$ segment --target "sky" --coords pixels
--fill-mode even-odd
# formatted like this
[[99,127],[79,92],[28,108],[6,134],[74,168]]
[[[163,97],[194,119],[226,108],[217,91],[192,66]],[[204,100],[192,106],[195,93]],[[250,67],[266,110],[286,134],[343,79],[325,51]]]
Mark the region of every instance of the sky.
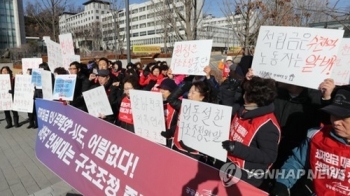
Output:
[[[205,0],[205,4],[204,8],[203,13],[207,14],[211,14],[217,17],[223,17],[224,15],[222,11],[221,12],[222,6],[220,6],[220,5],[222,1],[231,1],[233,6],[235,1],[237,1],[238,2],[242,0]],[[332,7],[337,1],[337,10],[341,11],[342,12],[349,12],[350,2],[350,0],[329,0],[329,6]],[[67,0],[72,2],[74,1],[76,6],[82,6],[82,4],[89,0]],[[148,1],[146,0],[129,0],[130,5],[131,4],[136,3],[140,3]],[[31,1],[32,2],[37,0],[24,0],[23,1],[25,7],[26,3]],[[122,0],[117,0],[120,1],[124,1]],[[304,0],[307,1],[309,0]]]

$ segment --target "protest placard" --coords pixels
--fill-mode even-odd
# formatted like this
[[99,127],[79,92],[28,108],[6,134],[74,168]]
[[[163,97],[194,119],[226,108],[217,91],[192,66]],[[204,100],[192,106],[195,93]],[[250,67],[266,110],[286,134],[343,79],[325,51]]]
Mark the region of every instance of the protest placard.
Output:
[[171,62],[171,69],[174,74],[197,75],[205,75],[204,67],[209,65],[212,47],[212,40],[199,40],[195,41],[189,41],[175,42],[174,49]]
[[53,73],[56,68],[59,67],[63,67],[62,56],[61,52],[61,48],[59,44],[51,40],[47,39],[45,42],[47,46],[48,64],[52,73]]
[[318,89],[319,84],[325,79],[331,77],[332,70],[338,57],[338,50],[341,43],[344,32],[343,30],[311,28],[291,27],[262,26],[260,29],[252,65],[255,75],[272,78],[280,82],[301,86],[309,88]]
[[52,77],[53,77],[51,72],[42,69],[41,72],[42,87],[43,99],[48,100],[53,100],[52,85],[53,87],[52,81]]
[[42,58],[22,58],[22,73],[25,74],[26,74],[27,71],[30,67],[30,69],[39,68],[39,64],[43,63],[42,62]]
[[64,56],[69,55],[75,55],[74,48],[74,44],[71,32],[66,34],[60,34],[59,37],[61,50],[61,54]]
[[0,74],[0,111],[9,110],[13,109],[12,108],[12,93],[9,91],[13,90],[11,88],[11,79],[9,74]]
[[[266,193],[248,184],[241,180],[231,186],[225,187],[219,176],[219,171],[200,162],[163,146],[153,143],[130,132],[86,113],[69,105],[65,106],[58,102],[36,99],[36,106],[38,122],[38,130],[35,149],[38,160],[83,195],[103,195],[108,196],[127,195],[162,196],[179,195],[183,196],[204,195],[226,196],[231,195],[243,195],[266,196]],[[230,179],[224,183],[230,183]]]
[[112,115],[113,113],[112,109],[105,90],[104,86],[100,86],[84,92],[83,91],[83,96],[88,110],[89,111],[87,112],[93,116],[98,117],[101,115],[107,116],[108,115]]
[[55,80],[53,95],[53,99],[58,100],[60,99],[68,101],[72,101],[73,99],[77,75],[56,75]]
[[69,70],[69,67],[72,62],[76,62],[75,61],[80,63],[80,55],[64,55],[63,57],[62,55],[63,67],[67,70]]
[[20,112],[24,112],[31,113],[33,112],[34,102],[34,86],[31,82],[31,76],[29,75],[16,75],[15,78],[14,100],[14,101],[11,109]]
[[229,138],[232,109],[230,107],[221,105],[183,99],[182,101],[179,125],[179,137],[178,139],[183,141],[185,145],[190,147],[212,157],[220,160],[226,163],[227,157],[227,151],[222,148],[222,141],[228,140]]
[[166,145],[166,139],[160,135],[162,131],[166,131],[165,126],[165,116],[162,96],[161,93],[152,92],[136,90],[130,90],[130,96],[132,112],[135,131],[135,135],[136,134],[144,138],[154,142]]
[[350,38],[343,38],[340,45],[338,53],[338,58],[334,67],[333,66],[332,75],[332,79],[334,79],[335,84],[338,85],[348,85],[350,82]]
[[41,70],[43,69],[36,68],[34,69],[32,69],[31,82],[35,87],[37,89],[42,89],[42,83]]

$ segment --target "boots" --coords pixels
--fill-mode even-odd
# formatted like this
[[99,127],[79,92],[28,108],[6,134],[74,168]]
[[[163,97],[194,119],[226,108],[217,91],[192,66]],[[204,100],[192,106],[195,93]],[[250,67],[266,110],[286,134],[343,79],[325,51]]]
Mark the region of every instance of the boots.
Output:
[[19,118],[18,114],[16,115],[14,115],[13,119],[14,117],[14,126],[17,128],[21,126],[19,123]]
[[8,129],[13,127],[12,123],[12,119],[10,118],[6,118],[7,126],[6,125],[5,129]]

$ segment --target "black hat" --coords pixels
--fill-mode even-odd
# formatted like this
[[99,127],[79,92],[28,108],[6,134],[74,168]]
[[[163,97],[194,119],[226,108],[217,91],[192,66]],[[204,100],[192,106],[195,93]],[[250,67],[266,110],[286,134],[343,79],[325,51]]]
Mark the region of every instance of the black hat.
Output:
[[158,88],[166,90],[169,90],[170,92],[176,89],[177,85],[174,81],[174,80],[167,78],[165,79],[164,79],[158,87]]
[[348,89],[339,89],[336,93],[333,100],[331,104],[321,109],[322,110],[332,115],[342,118],[346,118],[350,117],[350,90]]
[[98,69],[98,73],[97,76],[100,76],[105,77],[110,75],[110,74],[109,70],[104,69],[100,69],[99,71]]

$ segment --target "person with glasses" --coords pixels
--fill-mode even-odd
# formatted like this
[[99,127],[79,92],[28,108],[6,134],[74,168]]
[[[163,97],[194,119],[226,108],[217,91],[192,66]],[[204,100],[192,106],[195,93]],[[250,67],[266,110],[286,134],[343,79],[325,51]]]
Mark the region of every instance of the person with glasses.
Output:
[[71,63],[69,69],[68,69],[71,75],[77,75],[77,78],[75,87],[73,100],[70,104],[75,107],[84,111],[87,112],[87,110],[84,99],[82,93],[83,92],[89,89],[89,83],[87,78],[81,71],[81,64],[78,62],[76,61]]

